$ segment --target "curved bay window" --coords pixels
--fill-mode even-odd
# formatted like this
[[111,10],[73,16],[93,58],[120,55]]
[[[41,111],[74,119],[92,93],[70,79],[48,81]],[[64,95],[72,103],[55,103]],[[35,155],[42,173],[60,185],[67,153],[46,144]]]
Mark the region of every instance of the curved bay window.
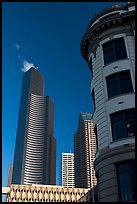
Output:
[[129,160],[121,162],[120,162],[116,164],[117,177],[118,181],[119,197],[120,201],[122,202],[131,201],[135,201],[135,161],[133,160]]
[[110,115],[111,120],[112,134],[113,140],[116,140],[124,138],[129,137],[135,136],[135,110],[133,109],[130,109],[126,110],[120,111]]
[[117,60],[124,59],[128,58],[127,57],[126,49],[125,44],[123,36],[122,38],[118,38],[110,41],[103,44],[103,48],[104,60],[104,64],[107,65],[107,64],[115,61]]

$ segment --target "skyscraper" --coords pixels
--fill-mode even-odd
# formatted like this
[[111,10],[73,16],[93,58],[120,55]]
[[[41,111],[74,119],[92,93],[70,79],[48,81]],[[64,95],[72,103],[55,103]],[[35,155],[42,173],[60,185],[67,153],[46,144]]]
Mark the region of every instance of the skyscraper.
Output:
[[95,131],[97,138],[97,149],[95,161],[95,171],[97,175],[99,202],[120,202],[135,201],[135,2],[130,2],[124,5],[113,5],[112,7],[105,9],[99,13],[92,19],[84,36],[81,42],[81,49],[82,55],[88,64],[92,76],[91,87],[91,91],[94,104],[94,111],[93,118]]
[[74,137],[74,157],[75,177],[75,187],[88,188],[93,188],[96,184],[96,180],[94,168],[94,163],[96,147],[96,143],[95,139],[96,139],[94,131],[94,129],[92,117],[93,117],[92,114],[88,113],[80,113],[79,117],[78,130]]
[[13,164],[11,164],[9,165],[8,176],[8,181],[7,186],[9,187],[11,184],[12,178]]
[[74,188],[75,187],[75,183],[74,170],[74,154],[72,153],[62,153],[62,186],[70,188]]
[[54,137],[54,107],[52,102],[49,96],[44,96],[44,79],[40,72],[34,68],[31,68],[24,74],[23,79],[21,95],[18,122],[16,139],[14,159],[13,170],[12,183],[15,184],[56,184],[56,141]]

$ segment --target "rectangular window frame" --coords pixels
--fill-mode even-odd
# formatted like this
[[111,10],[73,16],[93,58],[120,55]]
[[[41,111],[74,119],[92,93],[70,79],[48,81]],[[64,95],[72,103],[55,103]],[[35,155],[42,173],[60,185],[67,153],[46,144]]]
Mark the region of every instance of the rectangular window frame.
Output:
[[[118,184],[119,200],[121,202],[134,201],[135,199],[135,189],[134,191],[135,187],[135,167],[134,169],[135,164],[135,160],[133,159],[129,160],[128,160],[116,163],[116,167],[117,179]],[[130,185],[128,185],[124,186],[121,182],[120,179],[121,181],[120,176],[125,174],[129,174],[130,181]],[[130,189],[132,193],[132,199],[126,199],[124,200],[122,193],[123,190],[127,188]],[[127,169],[120,170],[120,166],[124,165],[122,166],[126,165]],[[126,183],[126,180],[125,181]]]
[[94,131],[96,139],[96,151],[98,151],[98,141],[97,128],[97,123],[94,127]]
[[[110,99],[117,96],[124,94],[132,93],[134,92],[133,87],[132,80],[130,72],[130,70],[125,70],[127,71],[123,71],[115,73],[106,77],[106,81],[107,91],[108,99]],[[113,85],[113,83],[115,87],[113,88],[117,87],[117,94],[113,94],[109,91],[111,91],[110,89],[110,85]],[[123,89],[123,85],[122,83],[125,78],[129,84],[129,90],[126,90],[127,87],[125,85],[125,90]]]
[[[104,64],[105,66],[110,63],[112,63],[118,60],[121,60],[129,58],[127,56],[127,52],[126,48],[125,41],[124,37],[118,37],[120,38],[116,38],[112,40],[108,41],[102,45],[103,51],[104,60]],[[119,56],[117,53],[117,51],[118,47],[122,47],[123,49],[122,53],[124,53],[122,57],[120,59]],[[123,44],[123,48],[122,46],[119,46],[117,45],[118,41],[120,41],[121,39],[121,45]],[[110,56],[109,55],[109,60],[108,62],[107,55],[107,51]],[[110,58],[111,56],[112,58],[112,59]]]
[[92,98],[94,111],[94,113],[96,109],[95,96],[95,92],[93,87],[92,94]]
[[[117,113],[110,114],[111,127],[112,133],[112,137],[113,141],[122,140],[120,139],[135,137],[135,126],[134,128],[135,120],[135,111],[133,107],[132,109],[124,110],[116,112]],[[122,125],[121,129],[122,127],[124,128],[120,130],[123,130],[121,137],[118,137],[121,135],[116,134],[115,129],[116,131],[116,124],[117,126],[119,121],[122,122],[123,127]],[[131,129],[133,124],[133,133],[130,133],[128,125],[131,125]],[[119,116],[117,115],[121,116],[121,119],[117,119],[113,117],[115,117]],[[128,118],[127,116],[129,113],[130,117]],[[127,122],[131,121],[131,124]],[[115,136],[117,135],[117,137]]]

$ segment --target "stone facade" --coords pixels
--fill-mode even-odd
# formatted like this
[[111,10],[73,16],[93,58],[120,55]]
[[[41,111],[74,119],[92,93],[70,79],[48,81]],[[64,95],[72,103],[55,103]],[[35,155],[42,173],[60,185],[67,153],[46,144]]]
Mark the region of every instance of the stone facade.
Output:
[[[130,2],[124,5],[115,5],[101,12],[91,21],[85,34],[81,42],[81,52],[83,57],[88,64],[92,76],[91,83],[91,92],[94,103],[94,111],[93,115],[94,127],[96,129],[97,143],[97,150],[94,164],[97,178],[99,202],[109,202],[130,201],[134,201],[134,183],[132,177],[132,173],[134,176],[134,168],[130,166],[130,163],[135,161],[135,133],[134,128],[135,118],[133,114],[135,106],[135,26],[134,28],[135,20],[135,6],[134,2]],[[131,182],[128,186],[130,193],[124,189],[124,183],[120,184],[123,181],[119,179],[118,168],[118,166],[122,164],[131,168],[127,173]],[[130,83],[132,88],[127,91],[126,87],[129,87],[128,80]],[[118,45],[115,43],[120,41],[124,43]],[[120,91],[118,93],[117,91],[121,85],[123,83]],[[130,121],[125,117],[131,117]],[[123,128],[126,131],[122,133]],[[127,78],[123,77],[127,74]],[[108,61],[106,63],[106,57]],[[109,94],[113,94],[110,97]],[[124,57],[124,52],[126,53]],[[108,79],[110,80],[108,84]],[[123,174],[125,176],[124,171]]]

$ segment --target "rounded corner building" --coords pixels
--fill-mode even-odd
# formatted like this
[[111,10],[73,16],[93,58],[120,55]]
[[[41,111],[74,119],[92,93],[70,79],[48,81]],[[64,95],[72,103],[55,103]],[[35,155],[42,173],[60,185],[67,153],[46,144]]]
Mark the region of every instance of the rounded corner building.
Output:
[[94,124],[94,128],[96,135],[97,150],[94,164],[97,180],[98,198],[99,202],[116,202],[135,201],[135,124],[135,2],[128,2],[127,4],[115,5],[100,12],[92,19],[81,41],[81,52],[90,69],[92,79],[91,82],[91,92],[93,100],[94,110],[93,118]]

